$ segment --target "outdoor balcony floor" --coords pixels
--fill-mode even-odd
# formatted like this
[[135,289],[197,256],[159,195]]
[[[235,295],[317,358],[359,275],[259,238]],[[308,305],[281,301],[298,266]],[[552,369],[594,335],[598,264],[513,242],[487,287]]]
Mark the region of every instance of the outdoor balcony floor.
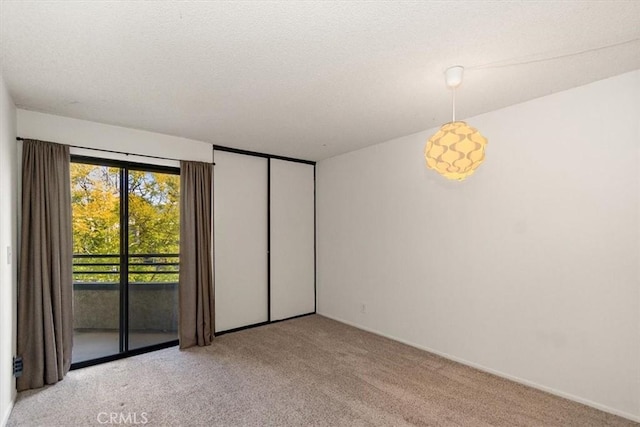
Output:
[[[107,356],[118,354],[119,350],[119,334],[117,330],[107,330],[77,331],[74,331],[74,340],[72,354],[72,362],[76,363]],[[171,341],[178,339],[177,332],[153,331],[129,331],[129,349],[131,350]]]

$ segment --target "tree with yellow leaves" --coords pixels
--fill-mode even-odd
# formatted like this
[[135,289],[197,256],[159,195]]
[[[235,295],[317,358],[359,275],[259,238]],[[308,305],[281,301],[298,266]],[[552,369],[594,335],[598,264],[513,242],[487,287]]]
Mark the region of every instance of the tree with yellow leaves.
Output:
[[[177,274],[163,274],[162,272],[175,271],[177,258],[165,255],[179,253],[179,196],[180,184],[178,175],[134,170],[130,170],[128,176],[128,188],[125,194],[120,191],[120,168],[78,163],[71,163],[73,242],[74,254],[100,256],[100,258],[88,258],[76,263],[75,271],[96,271],[100,273],[75,275],[78,281],[116,282],[119,270],[121,197],[128,197],[128,226],[130,282],[177,282]],[[136,255],[160,254],[166,256],[142,257]],[[140,271],[155,272],[140,275]],[[76,264],[102,264],[80,266]]]

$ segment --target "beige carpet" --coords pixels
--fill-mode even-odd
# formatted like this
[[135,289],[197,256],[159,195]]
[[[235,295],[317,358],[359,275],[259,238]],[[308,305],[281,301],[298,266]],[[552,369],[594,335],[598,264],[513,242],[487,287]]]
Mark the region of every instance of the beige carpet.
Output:
[[418,425],[467,426],[501,425],[506,426],[619,426],[636,424],[618,417],[499,378],[390,340],[368,333],[317,315],[314,315],[218,337],[211,347],[191,349],[181,352],[173,348],[71,372],[61,383],[41,390],[21,393],[9,421],[9,426],[62,425],[98,425],[114,413],[119,421],[148,421],[147,425],[320,426]]

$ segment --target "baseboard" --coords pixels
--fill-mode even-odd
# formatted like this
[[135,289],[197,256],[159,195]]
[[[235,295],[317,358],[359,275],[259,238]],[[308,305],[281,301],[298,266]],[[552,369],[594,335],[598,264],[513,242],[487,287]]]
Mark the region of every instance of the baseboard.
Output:
[[14,405],[15,399],[15,398],[10,401],[10,402],[4,414],[2,414],[2,418],[0,421],[0,425],[1,427],[5,427],[7,424]]
[[577,402],[604,412],[619,416],[635,422],[640,422],[640,416],[638,416],[613,408],[549,387],[484,366],[452,355],[401,339],[355,323],[333,316],[318,312],[318,314],[331,319],[362,330],[423,350],[476,369],[495,375],[499,377],[525,385],[548,393],[560,397]]

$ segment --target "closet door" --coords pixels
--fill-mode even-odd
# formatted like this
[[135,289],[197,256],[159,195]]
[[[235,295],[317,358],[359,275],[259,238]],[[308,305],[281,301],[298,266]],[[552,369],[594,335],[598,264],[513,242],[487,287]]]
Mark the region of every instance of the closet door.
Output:
[[315,308],[314,197],[314,166],[308,164],[272,159],[270,166],[270,227],[271,281],[270,285],[271,299],[271,321],[314,312]]
[[216,332],[222,331],[268,321],[268,185],[268,160],[263,158],[214,150],[214,226],[215,272],[215,302]]

